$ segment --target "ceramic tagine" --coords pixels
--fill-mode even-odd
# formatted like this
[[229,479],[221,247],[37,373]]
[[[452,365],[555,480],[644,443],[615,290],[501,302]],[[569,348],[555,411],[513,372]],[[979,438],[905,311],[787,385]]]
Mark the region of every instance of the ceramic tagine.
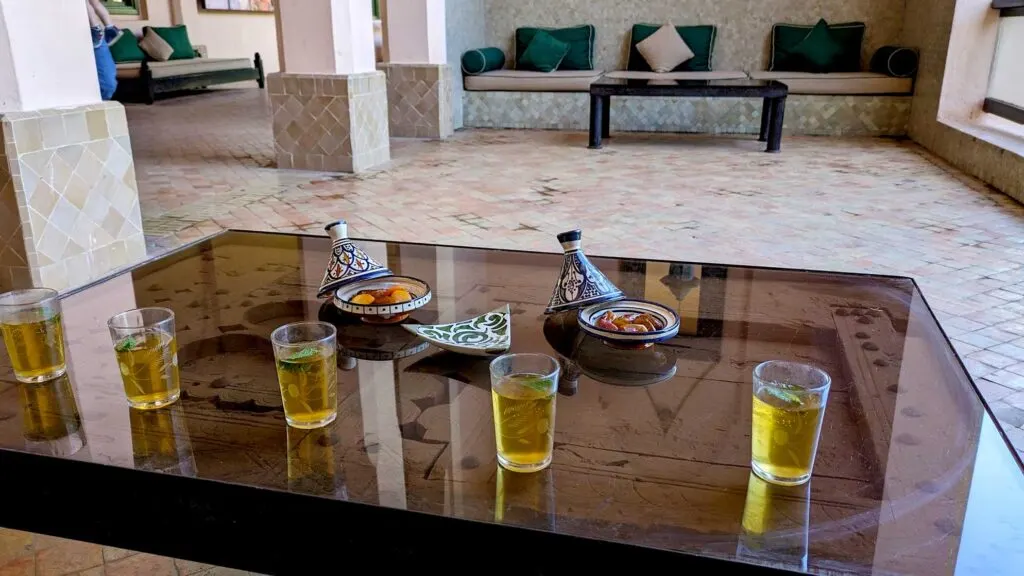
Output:
[[318,294],[321,298],[333,296],[333,304],[340,310],[360,317],[363,322],[382,324],[398,323],[406,320],[411,312],[427,304],[433,298],[430,286],[424,281],[411,277],[395,276],[392,271],[375,261],[348,238],[346,221],[340,220],[325,227],[332,240],[332,252]]
[[393,274],[390,270],[375,261],[361,249],[354,245],[348,237],[347,221],[339,220],[324,227],[332,241],[332,252],[317,297],[327,297],[341,286],[350,282],[372,279]]
[[558,234],[557,238],[564,250],[564,259],[560,275],[545,314],[551,314],[588,305],[620,299],[624,297],[623,292],[613,285],[603,273],[591,263],[581,249],[582,233],[579,229]]

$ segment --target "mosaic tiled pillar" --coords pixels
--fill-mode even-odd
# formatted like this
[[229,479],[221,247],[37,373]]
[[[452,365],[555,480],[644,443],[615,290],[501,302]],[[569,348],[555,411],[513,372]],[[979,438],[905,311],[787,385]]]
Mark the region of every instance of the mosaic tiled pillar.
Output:
[[386,79],[382,72],[373,72],[343,75],[277,73],[269,75],[267,81],[273,112],[273,130],[278,163],[278,168],[343,172],[361,172],[377,168],[390,161]]
[[446,64],[406,64],[384,63],[378,67],[387,74],[388,111],[391,135],[395,137],[404,137],[442,139],[450,137],[454,132],[452,107],[453,89],[451,67]]
[[0,290],[33,286],[44,286],[60,290],[80,285],[145,256],[145,248],[133,159],[124,108],[118,103],[98,103],[84,106],[2,113],[0,117],[4,146],[0,153]]

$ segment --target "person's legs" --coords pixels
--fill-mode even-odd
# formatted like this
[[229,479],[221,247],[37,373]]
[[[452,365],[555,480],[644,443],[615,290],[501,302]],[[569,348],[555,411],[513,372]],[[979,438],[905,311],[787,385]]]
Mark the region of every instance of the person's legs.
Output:
[[[94,0],[87,0],[86,5],[90,23],[98,81],[102,100],[111,100],[117,86],[116,75],[116,66],[110,51],[108,41],[112,31],[115,38],[117,33],[116,28],[106,27],[103,19],[94,7]],[[109,22],[109,15],[100,3],[98,5]]]
[[100,0],[88,0],[89,6],[97,16],[104,27],[110,28],[115,26],[108,11]]
[[[103,22],[90,1],[87,0],[86,4],[87,12],[88,17],[92,28],[101,28],[104,26]],[[95,44],[95,38],[94,41]]]

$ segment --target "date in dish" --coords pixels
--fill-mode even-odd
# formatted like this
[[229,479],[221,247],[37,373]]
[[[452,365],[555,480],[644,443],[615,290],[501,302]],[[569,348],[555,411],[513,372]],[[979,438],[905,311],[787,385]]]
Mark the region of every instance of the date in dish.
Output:
[[603,313],[595,322],[596,326],[606,330],[629,333],[640,333],[655,332],[664,329],[665,325],[661,320],[650,314],[646,313],[634,313],[632,312],[620,313],[610,310]]

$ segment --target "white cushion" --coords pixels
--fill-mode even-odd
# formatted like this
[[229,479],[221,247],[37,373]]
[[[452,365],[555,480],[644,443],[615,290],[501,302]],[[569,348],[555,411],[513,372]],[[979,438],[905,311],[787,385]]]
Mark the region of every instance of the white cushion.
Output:
[[138,44],[141,49],[151,58],[155,61],[163,62],[168,61],[174,50],[172,46],[151,29],[147,29],[146,33]]
[[663,73],[670,72],[683,63],[695,56],[692,50],[680,36],[673,24],[667,23],[650,36],[635,45],[637,50],[644,58],[653,71]]
[[882,74],[870,72],[851,72],[817,73],[777,71],[752,71],[748,74],[754,80],[776,80],[787,85],[791,94],[853,95],[890,94],[913,94],[913,79],[892,77]]

